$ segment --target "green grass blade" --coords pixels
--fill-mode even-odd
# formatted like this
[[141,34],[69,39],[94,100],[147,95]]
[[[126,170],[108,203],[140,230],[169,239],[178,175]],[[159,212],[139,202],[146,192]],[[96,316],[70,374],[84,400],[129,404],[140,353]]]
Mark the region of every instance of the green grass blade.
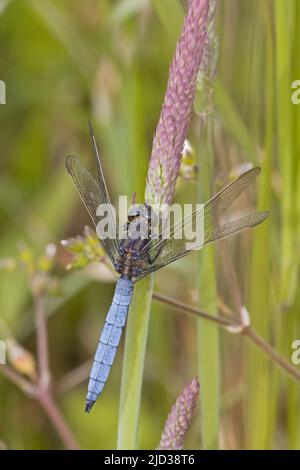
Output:
[[[199,320],[197,321],[198,355],[198,372],[201,389],[200,398],[202,447],[205,449],[214,449],[218,448],[218,441],[220,421],[219,413],[220,407],[219,399],[220,385],[219,337],[219,331],[215,328],[213,324]],[[198,288],[200,301],[199,306],[209,313],[215,315],[217,311],[217,302],[216,281],[214,275],[210,276],[210,283],[207,282],[207,274],[215,271],[215,246],[209,246],[199,252],[198,256],[199,264],[199,281]],[[199,143],[200,152],[199,159],[201,171],[199,172],[198,185],[198,198],[200,201],[207,200],[211,192],[211,188],[213,160],[212,148],[210,144],[211,140],[211,135],[206,135]],[[212,126],[211,122],[208,127]]]
[[[268,362],[260,352],[250,347],[247,354],[248,366],[248,379],[246,409],[246,447],[252,449],[264,449],[272,447],[274,427],[276,420],[276,407],[278,396],[277,371],[272,371]],[[257,331],[265,338],[269,338],[270,312],[270,290],[264,287],[270,283],[270,270],[269,266],[270,256],[270,221],[265,221],[261,226],[256,228],[252,248],[249,293],[249,309],[252,323]],[[273,142],[274,122],[274,96],[273,75],[274,71],[272,30],[270,13],[266,5],[262,5],[264,30],[266,35],[265,88],[265,110],[267,118],[267,124],[265,132],[265,141],[261,175],[258,188],[258,210],[271,208],[271,170],[274,148]]]
[[294,210],[293,195],[293,182],[294,168],[292,141],[292,115],[291,92],[291,82],[289,48],[290,38],[287,3],[283,0],[276,0],[275,5],[276,47],[276,78],[278,102],[278,110],[277,114],[278,118],[278,142],[280,165],[280,169],[282,180],[281,209],[282,221],[282,231],[281,235],[282,245],[281,294],[282,300],[289,301],[292,294],[290,290],[291,286],[291,276],[295,259],[293,245],[294,237],[293,214]]
[[[291,114],[292,131],[291,138],[290,147],[293,153],[291,156],[291,170],[296,181],[290,203],[293,203],[290,209],[295,211],[292,217],[295,223],[294,236],[294,246],[298,243],[300,232],[300,188],[298,183],[300,180],[300,166],[299,162],[300,142],[300,107],[290,103],[289,110]],[[289,280],[291,285],[290,292],[290,300],[294,303],[288,314],[288,322],[287,331],[284,348],[288,355],[290,354],[292,342],[299,337],[299,330],[300,326],[299,315],[299,291],[298,287],[299,273],[299,256],[293,258],[293,263]],[[299,400],[299,385],[298,385],[289,380],[287,388],[287,417],[288,439],[288,448],[295,450],[300,448],[300,423]],[[290,44],[289,52],[290,56],[291,80],[299,79],[300,75],[300,67],[299,60],[294,59],[299,54],[300,48],[299,24],[300,18],[300,4],[298,0],[292,0],[289,4],[289,22]]]
[[136,285],[127,323],[121,386],[118,432],[118,438],[117,449],[136,449],[138,445],[138,423],[139,417],[143,371],[149,320],[150,316],[153,285],[153,276],[150,275]]
[[[118,429],[118,449],[136,449],[138,445],[138,430],[143,372],[151,304],[153,284],[152,275],[136,285],[127,325],[122,375]],[[147,151],[146,134],[143,117],[146,113],[144,106],[144,95],[142,70],[138,66],[125,77],[124,85],[125,91],[124,106],[126,110],[127,120],[126,144],[124,136],[124,148],[127,148],[127,162],[124,161],[123,174],[126,174],[126,191],[129,196],[135,191],[138,201],[142,202],[147,171]]]
[[245,152],[250,161],[256,162],[256,149],[250,134],[237,109],[229,93],[220,80],[217,80],[215,86],[215,98],[216,108],[221,115],[222,116],[223,124],[228,133],[231,134]]
[[153,6],[158,16],[166,30],[171,40],[175,44],[179,36],[181,28],[183,22],[184,12],[182,6],[178,0],[152,0]]

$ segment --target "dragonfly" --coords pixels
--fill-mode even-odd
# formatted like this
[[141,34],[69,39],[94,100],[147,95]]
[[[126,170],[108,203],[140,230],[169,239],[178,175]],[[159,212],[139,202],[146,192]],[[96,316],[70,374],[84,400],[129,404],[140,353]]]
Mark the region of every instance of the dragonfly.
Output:
[[[99,221],[97,209],[101,204],[105,204],[108,209],[107,219],[115,231],[116,237],[103,237],[101,241],[105,251],[115,270],[119,275],[111,305],[107,314],[93,361],[89,379],[85,410],[89,412],[102,392],[108,378],[120,341],[123,329],[125,325],[136,282],[148,275],[187,255],[193,250],[187,249],[187,240],[184,235],[180,240],[176,235],[178,231],[178,226],[188,225],[192,226],[199,215],[204,220],[202,240],[202,246],[224,239],[263,222],[269,215],[268,211],[255,212],[221,224],[220,219],[223,214],[231,205],[253,182],[260,172],[260,168],[256,167],[245,172],[214,195],[202,206],[201,215],[197,209],[181,220],[180,224],[175,224],[170,228],[168,237],[159,236],[151,237],[151,213],[147,204],[134,205],[128,212],[127,221],[122,238],[118,232],[116,216],[112,206],[104,177],[99,153],[93,129],[90,124],[90,134],[96,160],[97,174],[95,179],[76,156],[69,155],[66,160],[66,167],[96,228]],[[133,230],[138,225],[143,227],[139,236],[132,236]]]

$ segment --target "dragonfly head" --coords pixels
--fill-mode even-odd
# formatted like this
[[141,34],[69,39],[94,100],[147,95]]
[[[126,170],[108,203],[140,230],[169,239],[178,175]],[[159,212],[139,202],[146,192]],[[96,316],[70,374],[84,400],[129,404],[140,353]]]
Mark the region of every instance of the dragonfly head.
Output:
[[149,237],[149,233],[151,226],[151,207],[144,204],[133,204],[129,209],[128,213],[127,232],[131,239],[147,238]]
[[130,222],[140,217],[145,219],[150,222],[151,216],[151,207],[145,204],[134,204],[129,208],[128,213],[128,222]]

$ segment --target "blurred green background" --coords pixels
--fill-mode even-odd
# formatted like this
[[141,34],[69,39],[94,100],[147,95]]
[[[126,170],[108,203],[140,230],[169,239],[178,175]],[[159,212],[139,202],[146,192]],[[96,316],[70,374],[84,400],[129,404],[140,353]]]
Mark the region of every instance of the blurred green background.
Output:
[[[26,1],[1,0],[0,5],[0,79],[6,82],[6,105],[0,105],[1,174],[0,179],[0,257],[17,256],[17,243],[23,240],[35,253],[42,253],[49,241],[58,245],[56,274],[60,281],[60,294],[49,300],[49,336],[51,368],[59,406],[82,448],[115,448],[117,428],[123,343],[120,348],[107,387],[90,416],[83,413],[86,390],[86,366],[75,385],[64,380],[66,375],[91,359],[94,352],[99,330],[111,301],[114,285],[104,273],[102,281],[95,281],[88,272],[65,272],[69,257],[59,244],[61,239],[81,234],[89,219],[66,172],[64,161],[69,152],[77,155],[92,169],[93,159],[87,124],[89,118],[93,122],[112,199],[136,191],[140,202],[143,196],[151,145],[166,86],[169,66],[182,20],[182,9],[188,3],[175,0],[102,0]],[[300,78],[300,0],[218,0],[216,28],[219,44],[218,76],[215,89],[215,187],[226,180],[231,170],[249,162],[260,165],[263,171],[256,188],[252,188],[236,207],[240,210],[247,206],[272,209],[269,221],[251,232],[236,236],[228,245],[253,326],[290,361],[292,341],[300,338],[299,254],[300,216],[300,107],[291,104],[291,83]],[[218,404],[201,402],[209,414],[218,405],[220,447],[230,449],[257,448],[300,448],[300,388],[241,338],[220,331],[218,365],[207,356],[212,375],[217,371],[220,384]],[[194,320],[153,301],[144,374],[139,436],[141,448],[155,448],[171,406],[186,383],[197,373],[197,343]],[[39,406],[0,375],[0,440],[6,448],[27,449],[61,448],[62,444]],[[28,350],[35,351],[32,304],[24,272],[1,270],[0,275],[0,315],[13,334]],[[192,257],[161,271],[155,278],[155,290],[189,303],[196,302],[197,260]],[[218,298],[233,308],[233,304],[219,257],[217,258]],[[195,202],[196,182],[181,180],[175,198],[181,202]],[[186,448],[201,448],[201,413],[197,414],[186,440]],[[201,143],[198,132],[199,120],[195,114],[189,136],[201,165]],[[202,290],[214,277],[209,270],[202,281]]]

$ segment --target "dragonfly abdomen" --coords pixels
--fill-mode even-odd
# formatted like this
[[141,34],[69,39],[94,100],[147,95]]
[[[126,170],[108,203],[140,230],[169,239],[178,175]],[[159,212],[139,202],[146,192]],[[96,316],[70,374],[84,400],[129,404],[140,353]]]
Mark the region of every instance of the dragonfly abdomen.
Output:
[[120,340],[123,328],[126,322],[128,312],[133,293],[133,284],[131,280],[121,277],[117,282],[115,291],[111,306],[106,317],[105,324],[101,333],[98,346],[95,355],[89,381],[85,410],[89,412],[102,391],[109,375]]

